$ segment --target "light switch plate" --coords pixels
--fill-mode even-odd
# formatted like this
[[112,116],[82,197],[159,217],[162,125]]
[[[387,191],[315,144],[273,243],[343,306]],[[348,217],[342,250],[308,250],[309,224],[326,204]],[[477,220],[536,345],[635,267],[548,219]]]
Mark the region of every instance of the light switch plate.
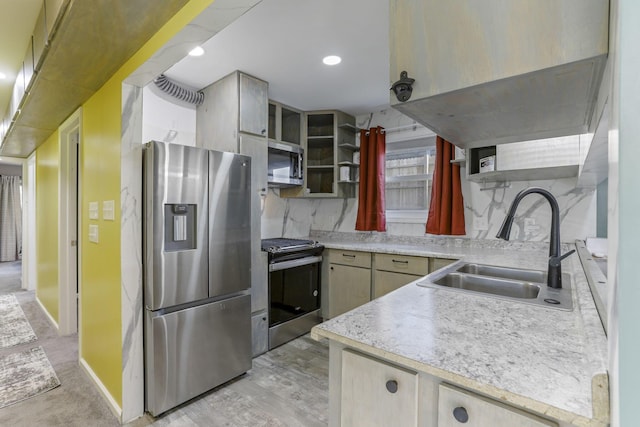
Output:
[[97,202],[89,202],[89,219],[91,219],[95,220],[99,219],[99,203]]
[[107,201],[103,201],[102,212],[103,210],[103,219],[106,220],[111,220],[111,221],[115,220],[114,206],[114,202],[113,200],[109,200]]
[[98,233],[99,233],[98,225],[92,224],[90,225],[89,226],[89,242],[98,243],[99,241],[99,237]]

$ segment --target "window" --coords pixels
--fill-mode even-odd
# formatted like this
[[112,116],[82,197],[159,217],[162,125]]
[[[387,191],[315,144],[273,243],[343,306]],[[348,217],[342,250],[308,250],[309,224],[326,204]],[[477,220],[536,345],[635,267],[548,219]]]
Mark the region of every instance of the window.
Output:
[[385,195],[387,219],[396,222],[424,222],[428,213],[435,154],[435,146],[425,146],[416,148],[392,149],[387,145],[386,162],[386,176]]

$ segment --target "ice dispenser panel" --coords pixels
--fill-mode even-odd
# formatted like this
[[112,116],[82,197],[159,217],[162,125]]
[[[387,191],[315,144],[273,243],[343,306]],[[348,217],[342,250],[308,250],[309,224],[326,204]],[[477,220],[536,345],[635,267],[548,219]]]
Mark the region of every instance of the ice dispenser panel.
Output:
[[164,215],[164,248],[166,252],[189,250],[197,248],[196,241],[197,230],[196,217],[197,205],[193,204],[165,204]]

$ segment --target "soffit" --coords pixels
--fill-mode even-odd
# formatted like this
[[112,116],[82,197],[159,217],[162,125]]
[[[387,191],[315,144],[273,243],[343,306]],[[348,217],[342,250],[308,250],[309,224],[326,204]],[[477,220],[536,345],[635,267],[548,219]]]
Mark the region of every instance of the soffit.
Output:
[[51,37],[43,59],[23,98],[19,113],[3,142],[0,152],[4,156],[27,157],[71,114],[91,96],[153,35],[189,0],[141,1],[119,0],[94,0],[88,1],[72,0],[60,18],[59,25]]

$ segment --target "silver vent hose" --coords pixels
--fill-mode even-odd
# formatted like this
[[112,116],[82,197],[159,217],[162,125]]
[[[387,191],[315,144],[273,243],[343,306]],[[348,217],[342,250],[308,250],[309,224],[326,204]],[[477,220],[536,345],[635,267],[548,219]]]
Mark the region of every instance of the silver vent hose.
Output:
[[203,103],[204,99],[204,94],[203,92],[185,88],[171,80],[163,74],[162,74],[154,80],[155,85],[164,92],[178,99],[192,104],[199,105]]

